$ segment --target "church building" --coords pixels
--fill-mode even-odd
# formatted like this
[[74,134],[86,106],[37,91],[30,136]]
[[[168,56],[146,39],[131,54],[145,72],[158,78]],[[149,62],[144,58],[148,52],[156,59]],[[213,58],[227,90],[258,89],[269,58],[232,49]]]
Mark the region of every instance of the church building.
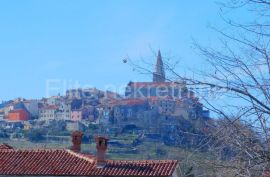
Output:
[[141,98],[161,97],[166,98],[179,98],[185,93],[180,93],[182,92],[180,91],[185,89],[180,89],[185,85],[180,83],[170,82],[166,81],[166,77],[164,67],[160,50],[159,49],[157,56],[156,64],[155,66],[155,70],[153,73],[153,78],[152,82],[129,82],[128,86],[126,88],[125,96],[130,99]]

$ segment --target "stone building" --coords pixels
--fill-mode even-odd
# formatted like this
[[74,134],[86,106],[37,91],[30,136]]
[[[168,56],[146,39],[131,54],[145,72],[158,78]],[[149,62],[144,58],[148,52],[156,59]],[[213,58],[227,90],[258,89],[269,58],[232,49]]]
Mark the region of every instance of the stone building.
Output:
[[128,121],[136,121],[136,120],[138,117],[139,113],[144,111],[149,110],[149,105],[147,101],[148,100],[140,99],[122,99],[124,100],[120,100],[114,107],[114,117],[118,123]]
[[166,78],[165,77],[165,73],[162,59],[161,55],[160,50],[158,52],[156,64],[155,68],[155,72],[153,74],[153,82],[165,82]]
[[53,120],[57,119],[57,114],[56,114],[58,110],[58,106],[54,105],[50,105],[48,106],[44,106],[39,109],[39,119],[41,120],[50,121],[48,120]]
[[[152,82],[129,82],[126,88],[125,93],[126,99],[141,99],[146,100],[149,104],[151,110],[155,110],[161,115],[179,117],[183,117],[187,119],[195,119],[207,117],[209,118],[209,111],[203,110],[203,106],[195,95],[193,91],[188,89],[184,81],[170,82],[166,82],[166,77],[163,63],[162,58],[160,51],[158,51],[157,59],[156,61],[155,70],[153,73],[153,78]],[[115,111],[116,112],[116,116],[120,116],[119,111],[119,106]],[[128,108],[131,110],[133,108]]]
[[126,88],[125,92],[125,96],[129,98],[140,98],[159,97],[170,97],[173,99],[179,99],[182,95],[183,97],[184,93],[186,86],[184,82],[166,82],[166,78],[162,59],[160,51],[158,51],[157,59],[155,67],[155,71],[153,73],[153,78],[152,82],[129,82]]

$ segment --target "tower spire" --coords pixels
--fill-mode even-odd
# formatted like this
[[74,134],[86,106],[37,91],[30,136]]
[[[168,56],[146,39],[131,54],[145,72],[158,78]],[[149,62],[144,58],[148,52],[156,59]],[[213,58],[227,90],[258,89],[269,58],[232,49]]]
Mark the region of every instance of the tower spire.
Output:
[[161,53],[159,49],[158,52],[157,59],[155,67],[155,72],[153,74],[153,82],[165,82],[165,73],[163,63]]

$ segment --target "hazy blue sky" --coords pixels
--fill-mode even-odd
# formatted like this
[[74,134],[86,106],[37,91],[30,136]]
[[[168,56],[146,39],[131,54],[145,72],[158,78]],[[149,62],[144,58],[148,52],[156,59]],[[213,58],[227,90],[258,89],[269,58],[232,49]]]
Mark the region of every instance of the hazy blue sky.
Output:
[[131,80],[138,81],[151,80],[151,76],[141,75],[134,71],[128,65],[123,63],[122,59],[128,56],[135,61],[144,58],[153,63],[155,59],[151,49],[156,50],[160,49],[164,56],[180,60],[178,71],[183,73],[186,66],[195,67],[203,67],[199,58],[191,47],[192,37],[204,44],[215,42],[215,37],[212,31],[208,28],[208,24],[215,25],[221,20],[218,15],[219,7],[213,0],[162,0],[138,0],[134,1],[122,0],[113,1],[93,0],[23,0],[0,1],[0,56],[1,66],[0,101],[17,97],[38,98],[46,96],[46,80],[59,80],[60,91],[64,89],[64,81],[67,81],[67,88],[77,81],[81,86],[90,85],[103,89],[108,85],[122,86]]

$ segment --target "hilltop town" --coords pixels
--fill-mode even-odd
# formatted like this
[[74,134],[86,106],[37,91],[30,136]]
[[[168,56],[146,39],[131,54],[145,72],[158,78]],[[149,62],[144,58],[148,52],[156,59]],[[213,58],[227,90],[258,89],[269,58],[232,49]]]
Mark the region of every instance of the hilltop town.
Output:
[[33,141],[39,141],[43,139],[45,135],[50,138],[62,137],[67,136],[73,131],[77,130],[100,134],[115,135],[129,133],[136,134],[140,137],[145,136],[165,143],[169,145],[181,145],[195,143],[191,137],[185,138],[185,132],[200,134],[204,134],[207,130],[207,121],[210,119],[208,110],[203,110],[203,105],[196,96],[193,91],[188,89],[184,82],[167,82],[161,54],[159,50],[157,57],[152,82],[129,82],[126,87],[125,96],[109,91],[104,91],[94,88],[75,89],[67,90],[65,96],[54,96],[37,100],[28,100],[21,98],[3,102],[0,106],[0,120],[1,138],[27,138]]
[[32,176],[54,177],[52,176],[124,177],[270,177],[270,27],[270,0],[155,1],[64,1],[27,0],[25,1],[0,1],[0,56],[1,60],[0,115],[0,176]]

